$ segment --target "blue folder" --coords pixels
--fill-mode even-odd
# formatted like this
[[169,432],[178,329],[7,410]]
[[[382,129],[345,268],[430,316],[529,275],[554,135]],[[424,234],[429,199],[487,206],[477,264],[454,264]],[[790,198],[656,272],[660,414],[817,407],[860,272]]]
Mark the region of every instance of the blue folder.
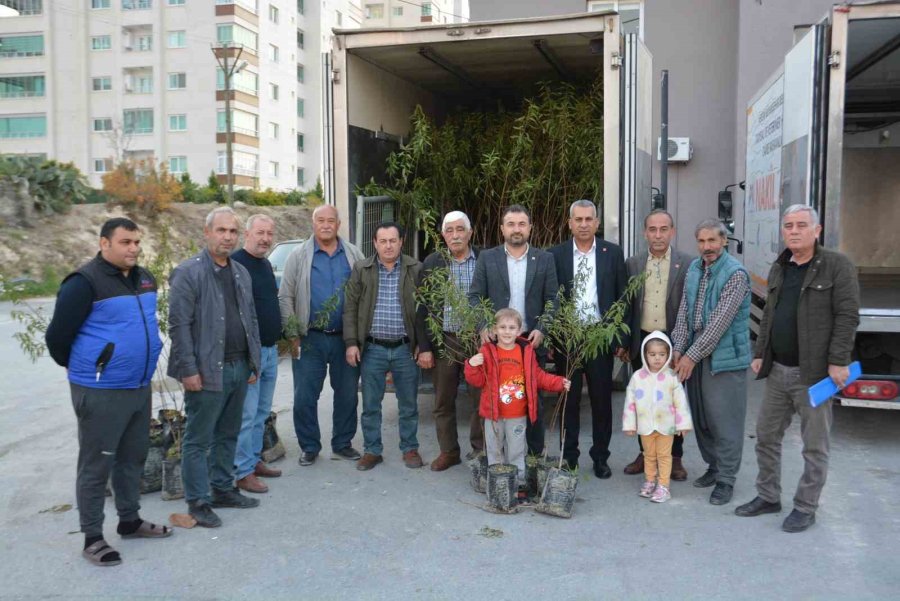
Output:
[[[809,387],[809,399],[811,406],[816,407],[827,401],[827,400],[836,395],[839,389],[830,377],[826,377],[817,383]],[[849,366],[849,377],[844,386],[851,384],[861,376],[861,367],[859,361],[854,361]]]

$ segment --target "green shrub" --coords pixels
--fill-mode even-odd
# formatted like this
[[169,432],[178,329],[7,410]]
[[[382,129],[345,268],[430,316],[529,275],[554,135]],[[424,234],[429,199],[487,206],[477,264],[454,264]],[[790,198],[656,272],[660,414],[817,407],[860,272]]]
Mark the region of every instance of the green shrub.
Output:
[[284,194],[280,192],[269,189],[261,191],[253,191],[251,203],[258,206],[281,206],[285,204]]

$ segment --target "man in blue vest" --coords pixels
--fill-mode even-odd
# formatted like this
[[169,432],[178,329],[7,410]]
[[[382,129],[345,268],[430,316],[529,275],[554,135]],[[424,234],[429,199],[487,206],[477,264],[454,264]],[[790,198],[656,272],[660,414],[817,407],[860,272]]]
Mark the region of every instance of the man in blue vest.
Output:
[[733,497],[733,488],[742,457],[746,403],[746,372],[753,355],[749,338],[750,288],[749,274],[741,263],[727,253],[727,231],[720,221],[711,219],[700,222],[695,231],[700,256],[691,263],[686,276],[683,294],[673,335],[674,357],[677,373],[682,381],[688,380],[688,391],[699,449],[708,466],[706,473],[693,482],[695,487],[703,488],[715,485],[709,501],[714,505],[726,505]]
[[124,538],[159,538],[171,535],[170,528],[143,521],[139,516],[140,482],[149,445],[151,398],[150,384],[162,346],[156,315],[157,284],[152,275],[136,264],[142,236],[138,226],[130,219],[116,218],[107,221],[100,230],[100,253],[66,278],[60,288],[53,316],[46,333],[47,347],[53,359],[67,369],[74,409],[78,423],[79,450],[77,464],[76,496],[81,529],[85,536],[83,556],[96,566],[113,566],[121,563],[121,557],[103,538],[105,488],[111,474],[116,508],[119,518],[117,533]]

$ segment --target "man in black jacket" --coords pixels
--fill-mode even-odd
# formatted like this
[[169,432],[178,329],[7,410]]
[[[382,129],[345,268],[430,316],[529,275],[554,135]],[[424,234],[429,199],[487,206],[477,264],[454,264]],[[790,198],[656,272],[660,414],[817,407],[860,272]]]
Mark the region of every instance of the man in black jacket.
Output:
[[783,522],[782,529],[787,532],[802,532],[814,523],[819,498],[827,477],[832,416],[832,400],[813,408],[809,403],[808,387],[827,376],[841,389],[848,379],[856,329],[859,323],[859,289],[856,268],[845,255],[820,246],[817,241],[821,230],[817,213],[812,207],[797,204],[786,208],[782,218],[782,233],[786,248],[773,265],[768,276],[768,294],[751,368],[761,378],[767,378],[765,395],[757,421],[758,497],[734,510],[738,516],[749,517],[780,511],[782,438],[795,412],[800,416],[803,447],[804,471],[794,497],[794,510]]
[[[420,304],[417,311],[417,327],[419,331],[420,350],[417,362],[421,369],[435,368],[434,375],[435,398],[433,411],[440,453],[430,466],[432,471],[443,471],[461,462],[457,428],[456,401],[463,364],[451,360],[445,357],[434,357],[441,345],[451,349],[459,347],[457,335],[459,326],[454,320],[451,306],[429,307]],[[446,213],[442,223],[442,236],[447,244],[450,260],[446,260],[446,252],[436,251],[425,259],[419,280],[419,286],[436,269],[448,269],[453,282],[464,296],[468,294],[475,269],[478,253],[470,244],[472,233],[471,223],[467,215],[459,210]],[[477,406],[478,400],[477,389],[469,388],[470,405],[473,409],[470,421],[470,442],[473,450],[466,456],[470,458],[484,448],[483,432]],[[436,340],[425,324],[429,315],[441,320],[443,330],[442,340]]]
[[142,236],[138,226],[130,219],[116,218],[105,222],[100,231],[100,251],[96,257],[68,276],[61,285],[52,319],[46,333],[46,343],[52,358],[67,370],[78,427],[79,446],[76,493],[81,529],[85,536],[83,556],[98,567],[121,564],[121,556],[103,539],[105,488],[111,473],[115,504],[119,518],[117,532],[124,538],[138,537],[157,538],[170,536],[172,530],[139,519],[140,480],[149,446],[151,395],[150,384],[162,346],[156,315],[156,281],[150,273],[136,264]]
[[[551,249],[560,283],[569,299],[575,293],[585,323],[598,320],[622,294],[626,286],[627,279],[623,252],[619,246],[602,240],[596,236],[600,223],[596,206],[591,200],[578,200],[571,204],[569,211],[569,225],[573,238]],[[578,446],[580,423],[579,413],[582,387],[582,373],[586,377],[591,406],[593,445],[590,450],[595,475],[603,480],[611,476],[611,470],[607,462],[612,431],[612,374],[614,355],[609,351],[587,362],[582,369],[576,370],[572,377],[573,384],[568,394],[564,416],[565,434],[563,458],[572,469],[577,465],[580,452]],[[614,344],[618,348],[629,348],[629,339],[625,337]],[[564,360],[559,358],[561,373],[566,369]],[[583,282],[583,286],[575,286],[576,281]]]

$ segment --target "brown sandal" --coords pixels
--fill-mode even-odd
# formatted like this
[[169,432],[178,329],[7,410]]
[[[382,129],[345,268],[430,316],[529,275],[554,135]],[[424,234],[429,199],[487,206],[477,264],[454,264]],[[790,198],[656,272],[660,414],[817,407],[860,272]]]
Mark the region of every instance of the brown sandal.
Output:
[[101,539],[84,549],[82,553],[83,557],[95,565],[105,567],[118,565],[122,563],[121,558],[104,561],[102,560],[109,555],[114,553],[118,555],[118,552],[107,544],[105,540]]
[[129,534],[122,534],[121,537],[125,539],[130,538],[163,538],[171,536],[173,534],[173,530],[164,525],[157,525],[146,521],[142,521],[141,525],[133,532]]

